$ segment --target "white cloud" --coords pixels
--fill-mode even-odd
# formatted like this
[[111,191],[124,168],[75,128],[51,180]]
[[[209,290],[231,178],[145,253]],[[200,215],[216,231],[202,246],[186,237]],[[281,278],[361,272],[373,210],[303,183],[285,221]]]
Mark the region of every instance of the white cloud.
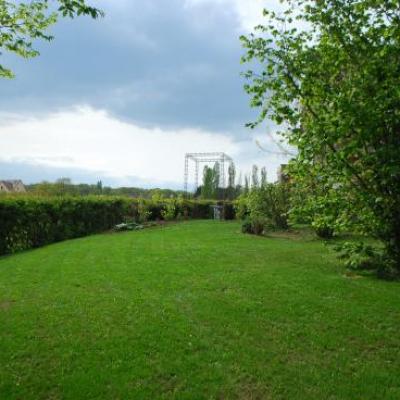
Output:
[[277,3],[277,1],[271,0],[269,2],[264,0],[252,0],[248,1],[234,0],[234,4],[237,12],[240,18],[241,26],[245,31],[252,31],[255,26],[263,22],[263,10],[267,5],[267,3]]
[[185,5],[191,7],[205,5],[220,5],[226,7],[232,7],[237,15],[239,20],[241,31],[249,32],[253,30],[253,28],[263,22],[263,9],[267,8],[270,9],[279,10],[283,8],[278,0],[185,0]]
[[85,107],[49,115],[43,118],[28,117],[24,119],[9,117],[9,125],[4,116],[0,135],[2,146],[2,161],[22,161],[54,167],[71,167],[84,169],[90,171],[104,171],[105,175],[118,177],[135,176],[152,181],[180,181],[182,176],[184,153],[194,151],[223,151],[233,154],[237,153],[237,147],[230,137],[224,135],[192,129],[183,129],[175,131],[164,131],[159,128],[145,128],[117,120],[104,111]]
[[[249,140],[235,142],[234,138],[226,134],[195,129],[164,130],[158,127],[146,128],[116,119],[105,111],[86,107],[78,107],[73,109],[39,117],[4,114],[0,115],[1,124],[0,139],[2,146],[2,155],[0,161],[23,162],[51,167],[76,168],[89,171],[101,171],[104,177],[118,178],[120,182],[129,182],[129,177],[134,176],[150,184],[174,183],[179,186],[182,181],[184,156],[186,152],[225,152],[235,159],[238,170],[249,171],[253,162],[261,166],[266,165],[270,173],[270,179],[275,179],[276,166],[285,161],[283,157],[263,152],[254,144],[254,139],[249,134]],[[38,176],[37,181],[42,179]]]

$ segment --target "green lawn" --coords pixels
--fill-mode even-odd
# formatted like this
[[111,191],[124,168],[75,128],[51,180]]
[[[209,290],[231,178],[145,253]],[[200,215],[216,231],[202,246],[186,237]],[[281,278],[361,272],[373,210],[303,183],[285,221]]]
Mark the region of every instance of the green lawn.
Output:
[[242,235],[238,223],[201,221],[184,223],[136,232],[99,235],[52,245],[44,248],[0,259],[0,399],[250,399],[400,399],[400,284],[363,277],[346,277],[332,250],[317,240],[293,238],[264,238]]

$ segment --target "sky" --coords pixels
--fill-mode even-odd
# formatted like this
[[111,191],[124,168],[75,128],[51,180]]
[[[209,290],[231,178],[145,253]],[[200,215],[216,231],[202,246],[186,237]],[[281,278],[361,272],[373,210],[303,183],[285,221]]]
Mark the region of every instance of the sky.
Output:
[[[247,68],[239,62],[244,53],[239,40],[240,35],[249,33],[262,19],[262,7],[278,8],[279,0],[91,0],[91,4],[103,9],[107,16],[95,21],[85,17],[72,20],[62,20],[52,29],[55,39],[50,43],[36,43],[41,55],[34,59],[26,60],[4,53],[0,56],[1,63],[13,69],[17,78],[10,80],[0,79],[0,179],[22,179],[26,184],[68,176],[75,183],[93,183],[101,179],[104,185],[154,187],[182,189],[185,152],[225,152],[234,159],[238,172],[249,173],[253,164],[267,167],[269,180],[275,180],[278,166],[286,161],[272,139],[276,128],[269,121],[255,131],[245,128],[246,123],[255,120],[258,111],[249,107],[250,99],[243,89],[244,80],[240,73]],[[264,150],[256,145],[259,140]]]

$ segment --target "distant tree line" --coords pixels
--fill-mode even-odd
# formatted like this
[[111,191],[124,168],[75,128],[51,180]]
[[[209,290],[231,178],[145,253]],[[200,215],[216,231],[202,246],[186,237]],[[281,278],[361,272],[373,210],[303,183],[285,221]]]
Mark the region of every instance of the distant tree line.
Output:
[[146,199],[159,198],[176,198],[183,195],[183,191],[176,191],[169,189],[159,189],[161,188],[148,189],[133,187],[124,187],[114,188],[107,186],[103,186],[101,179],[95,184],[83,184],[85,183],[73,184],[70,178],[60,178],[53,182],[44,181],[36,184],[27,185],[26,187],[29,193],[30,193],[42,196],[86,196],[93,195],[116,196],[125,196],[133,198],[142,198]]
[[[87,196],[92,195],[115,196],[125,196],[133,198],[154,199],[176,198],[185,196],[184,191],[178,190],[155,188],[149,189],[134,187],[123,187],[113,188],[109,186],[104,186],[101,180],[94,184],[81,183],[77,184],[73,183],[71,179],[67,177],[62,177],[53,182],[43,181],[39,183],[31,184],[26,186],[28,193],[41,196]],[[236,168],[233,162],[229,164],[227,172],[226,187],[223,184],[221,166],[217,161],[213,166],[205,166],[203,170],[202,183],[196,190],[194,194],[189,194],[188,198],[199,198],[209,200],[233,200],[238,198],[242,194],[248,193],[254,188],[266,186],[267,180],[267,173],[265,167],[260,168],[256,165],[253,165],[251,173],[244,175],[244,184],[242,181],[242,175],[240,172],[238,180],[236,176]]]

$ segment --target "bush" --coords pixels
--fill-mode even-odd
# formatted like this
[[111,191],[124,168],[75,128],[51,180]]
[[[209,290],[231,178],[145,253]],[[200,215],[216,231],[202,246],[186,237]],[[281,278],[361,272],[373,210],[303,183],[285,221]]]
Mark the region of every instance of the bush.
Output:
[[251,221],[252,231],[255,235],[261,235],[264,233],[265,225],[265,220],[262,218],[255,218]]
[[5,198],[0,201],[0,254],[5,254],[36,247],[66,239],[78,237],[107,230],[122,220],[129,211],[129,199],[82,198]]
[[174,200],[171,200],[165,204],[165,208],[161,211],[161,214],[164,220],[169,221],[171,221],[175,219],[177,215],[177,209],[176,204]]
[[339,252],[339,257],[344,260],[345,265],[348,269],[360,271],[374,271],[380,279],[381,278],[391,280],[400,278],[398,271],[395,267],[390,259],[385,256],[382,246],[367,244],[362,241],[353,241],[349,242],[345,242],[336,246],[335,250]]
[[[22,196],[0,196],[0,255],[12,253],[26,249],[39,247],[50,243],[106,231],[123,222],[144,222],[163,218],[169,220],[175,218],[179,215],[188,218],[198,218],[203,219],[212,218],[211,207],[216,202],[210,201],[169,200],[156,201],[137,199],[132,199],[125,197],[105,197],[99,196],[77,197],[44,197]],[[224,203],[226,207],[232,207],[231,203]]]
[[246,233],[251,234],[253,233],[252,228],[252,224],[250,220],[248,219],[247,219],[242,222],[242,226],[241,229],[242,233]]
[[226,202],[222,204],[224,205],[224,210],[223,215],[225,220],[234,220],[235,218],[235,208],[233,204],[231,203]]
[[242,233],[246,233],[250,234],[261,235],[264,233],[266,224],[265,220],[263,218],[259,218],[249,219],[250,218],[243,220],[241,231],[242,229]]
[[323,239],[329,239],[333,238],[334,234],[334,230],[332,227],[325,225],[320,225],[316,226],[314,225],[315,232],[317,235],[319,237]]
[[244,220],[249,217],[248,199],[248,195],[244,194],[241,194],[234,203],[234,210],[237,218],[241,220]]
[[283,229],[288,229],[288,215],[290,206],[289,199],[289,189],[287,184],[266,184],[260,188],[254,188],[247,194],[240,197],[235,203],[236,215],[240,218],[244,219],[249,218],[252,222],[263,220],[264,227],[268,221],[268,225],[274,228]]
[[335,231],[334,227],[338,228],[338,205],[333,202],[329,203],[330,212],[327,211],[328,204],[321,201],[314,205],[313,213],[311,217],[311,224],[315,231],[318,237],[325,239],[330,239],[334,237]]
[[150,210],[149,204],[144,200],[140,200],[138,204],[138,221],[141,223],[147,222],[151,217],[154,214]]

